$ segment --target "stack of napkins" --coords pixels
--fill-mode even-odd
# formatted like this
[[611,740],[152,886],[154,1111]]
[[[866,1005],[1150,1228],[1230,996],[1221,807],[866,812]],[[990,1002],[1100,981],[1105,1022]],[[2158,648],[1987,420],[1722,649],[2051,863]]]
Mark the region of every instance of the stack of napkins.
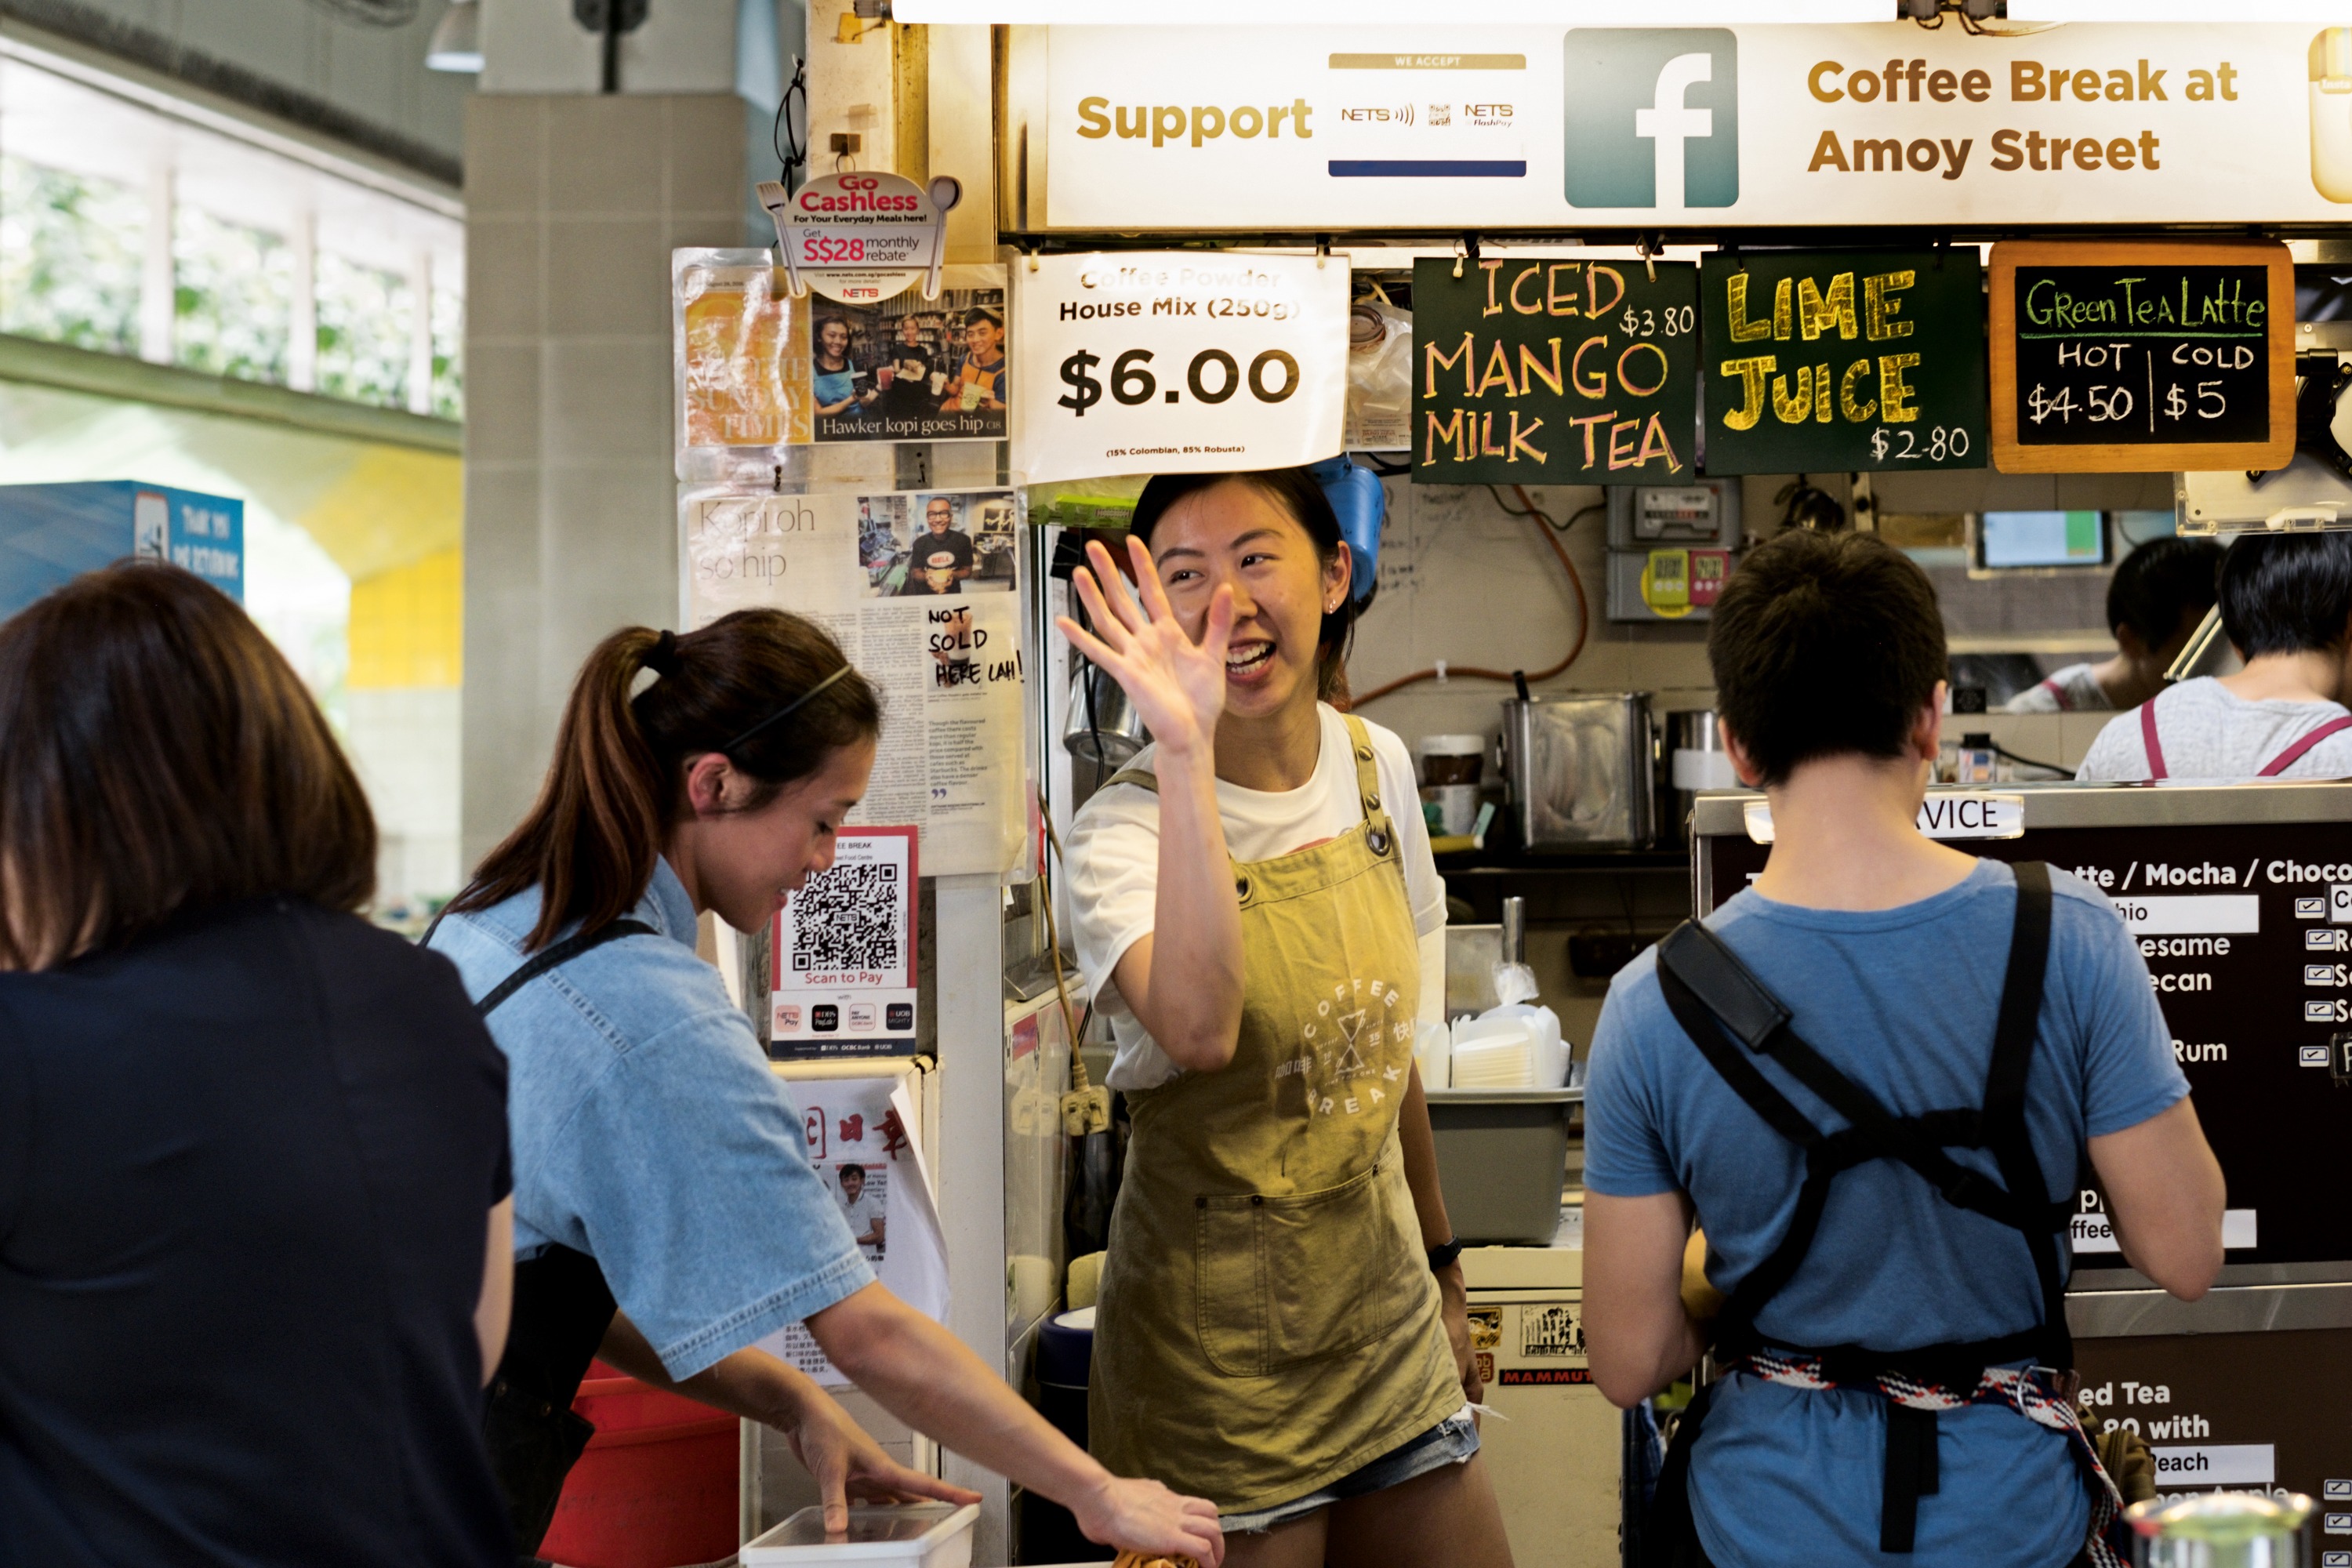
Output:
[[1469,1020],[1457,1026],[1451,1064],[1451,1087],[1457,1089],[1519,1089],[1534,1087],[1536,1080],[1536,1040],[1527,1023],[1520,1019],[1481,1020]]

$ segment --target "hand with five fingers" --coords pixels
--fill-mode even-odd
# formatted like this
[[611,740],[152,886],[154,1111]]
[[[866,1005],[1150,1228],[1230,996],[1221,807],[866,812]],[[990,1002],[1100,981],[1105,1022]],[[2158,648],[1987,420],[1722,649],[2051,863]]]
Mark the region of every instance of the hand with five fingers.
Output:
[[1098,542],[1087,544],[1088,565],[1075,572],[1074,586],[1096,629],[1091,634],[1066,616],[1057,621],[1065,635],[1090,661],[1108,671],[1123,689],[1164,753],[1200,753],[1211,746],[1225,700],[1225,658],[1235,616],[1232,588],[1221,585],[1212,597],[1199,640],[1188,634],[1173,611],[1144,542],[1130,536],[1126,542],[1141,595],[1130,590],[1106,547]]

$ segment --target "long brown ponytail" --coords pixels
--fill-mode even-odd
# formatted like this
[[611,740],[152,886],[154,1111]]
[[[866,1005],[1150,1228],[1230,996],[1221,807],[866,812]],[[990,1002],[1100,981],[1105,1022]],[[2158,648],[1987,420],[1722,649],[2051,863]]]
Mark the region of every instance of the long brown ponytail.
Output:
[[[644,895],[669,826],[681,815],[684,766],[695,756],[719,751],[761,786],[744,809],[763,806],[785,785],[818,772],[837,748],[876,738],[880,729],[880,705],[870,684],[854,669],[821,626],[781,610],[740,610],[684,636],[629,626],[604,638],[584,662],[568,700],[546,779],[530,813],[483,861],[449,908],[457,913],[485,910],[536,886],[542,902],[525,951],[541,949],[568,927],[594,930],[626,913]],[[632,698],[636,677],[650,668],[658,678]],[[806,699],[782,721],[772,721],[783,707]]]

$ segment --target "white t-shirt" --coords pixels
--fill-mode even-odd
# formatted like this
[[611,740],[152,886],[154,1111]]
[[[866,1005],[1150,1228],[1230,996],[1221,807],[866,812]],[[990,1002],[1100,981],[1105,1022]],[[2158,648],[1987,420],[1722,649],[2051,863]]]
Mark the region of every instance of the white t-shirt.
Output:
[[[2347,713],[2346,707],[2328,701],[2244,700],[2210,677],[2183,681],[2154,699],[2158,739],[2168,779],[2248,780],[2313,730]],[[2136,708],[2108,721],[2092,745],[2076,774],[2082,780],[2143,781],[2153,777],[2143,738],[2141,711]],[[2352,728],[2323,739],[2276,776],[2293,778],[2352,778]]]
[[[876,1219],[887,1219],[886,1205],[869,1190],[862,1190],[856,1202],[847,1202],[845,1194],[840,1205],[852,1238],[862,1238],[872,1233]],[[869,1259],[878,1259],[883,1254],[885,1244],[861,1242],[861,1249]]]
[[[1107,1082],[1122,1089],[1152,1089],[1177,1077],[1181,1070],[1160,1050],[1118,995],[1110,977],[1119,959],[1154,927],[1159,856],[1159,796],[1142,785],[1122,784],[1102,788],[1083,805],[1072,827],[1068,860],[1076,947],[1082,973],[1112,1030],[1118,1051]],[[1321,748],[1313,777],[1299,789],[1269,794],[1219,781],[1215,786],[1229,853],[1240,863],[1271,858],[1347,833],[1364,818],[1345,720],[1328,704],[1318,704]],[[1396,734],[1367,721],[1381,802],[1394,823],[1415,931],[1424,940],[1445,925],[1445,888],[1434,867],[1409,753]],[[1148,747],[1129,765],[1151,772],[1157,747]]]
[[2085,662],[2062,668],[2041,682],[2013,696],[2000,710],[2013,714],[2111,710],[2112,704],[2093,673],[2093,666]]

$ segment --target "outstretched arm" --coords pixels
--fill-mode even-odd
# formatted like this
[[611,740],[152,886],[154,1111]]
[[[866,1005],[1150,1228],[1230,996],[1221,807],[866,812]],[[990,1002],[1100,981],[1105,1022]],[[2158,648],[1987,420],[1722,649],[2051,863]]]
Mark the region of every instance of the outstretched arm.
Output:
[[[1058,624],[1080,652],[1116,679],[1150,730],[1156,747],[1160,826],[1154,929],[1122,955],[1113,973],[1119,994],[1153,1040],[1181,1068],[1208,1072],[1229,1065],[1237,1047],[1244,993],[1240,910],[1215,795],[1214,737],[1224,702],[1224,660],[1234,616],[1232,589],[1221,586],[1213,597],[1197,644],[1178,620],[1144,544],[1129,537],[1129,548],[1142,595],[1139,603],[1099,542],[1088,544],[1090,566],[1075,573],[1074,584],[1097,629],[1091,635],[1066,616]],[[1181,983],[1156,987],[1156,975],[1179,975]]]

